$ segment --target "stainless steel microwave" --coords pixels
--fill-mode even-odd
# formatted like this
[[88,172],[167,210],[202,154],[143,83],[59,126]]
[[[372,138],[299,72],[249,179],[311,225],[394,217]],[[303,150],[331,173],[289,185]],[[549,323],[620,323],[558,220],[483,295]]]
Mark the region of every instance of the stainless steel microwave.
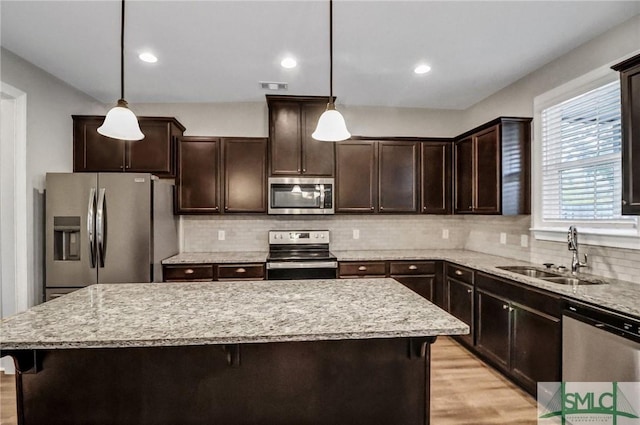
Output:
[[335,186],[333,178],[295,177],[272,177],[268,179],[269,190],[268,193],[269,197],[268,214],[334,214],[334,190]]

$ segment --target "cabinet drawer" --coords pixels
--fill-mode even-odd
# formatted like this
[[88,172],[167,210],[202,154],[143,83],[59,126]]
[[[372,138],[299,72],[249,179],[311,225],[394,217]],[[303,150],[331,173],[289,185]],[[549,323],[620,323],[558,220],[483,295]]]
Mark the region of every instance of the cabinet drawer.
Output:
[[345,262],[339,264],[339,277],[356,276],[386,276],[386,264],[383,260],[378,262]]
[[264,264],[226,264],[217,266],[217,274],[218,280],[231,280],[254,279],[260,280],[264,279],[265,273]]
[[390,276],[399,275],[430,275],[435,274],[435,263],[430,261],[391,261],[390,264]]
[[214,276],[212,265],[172,265],[163,267],[163,279],[165,282],[180,281],[212,281]]
[[446,272],[448,277],[452,278],[465,283],[473,285],[474,281],[474,274],[473,270],[453,264],[448,263],[446,267]]

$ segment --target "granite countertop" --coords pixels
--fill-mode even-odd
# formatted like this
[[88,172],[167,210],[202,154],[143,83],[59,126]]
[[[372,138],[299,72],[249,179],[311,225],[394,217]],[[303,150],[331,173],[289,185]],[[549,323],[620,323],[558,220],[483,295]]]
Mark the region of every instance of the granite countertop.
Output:
[[541,265],[534,264],[513,259],[464,250],[406,250],[332,251],[339,261],[392,260],[418,260],[422,259],[437,260],[444,260],[497,276],[502,277],[565,296],[565,297],[587,302],[640,318],[640,282],[630,282],[596,276],[585,273],[577,273],[579,278],[603,281],[607,284],[571,286],[553,283],[500,269],[496,266],[515,266],[519,265],[541,267]]
[[214,344],[223,344],[434,336],[464,334],[470,332],[467,325],[392,279],[341,279],[196,283],[108,284],[92,285],[0,321],[0,349],[47,349],[168,346]]
[[162,261],[162,264],[209,264],[232,263],[265,263],[268,253],[268,252],[257,251],[253,252],[204,252],[180,253]]

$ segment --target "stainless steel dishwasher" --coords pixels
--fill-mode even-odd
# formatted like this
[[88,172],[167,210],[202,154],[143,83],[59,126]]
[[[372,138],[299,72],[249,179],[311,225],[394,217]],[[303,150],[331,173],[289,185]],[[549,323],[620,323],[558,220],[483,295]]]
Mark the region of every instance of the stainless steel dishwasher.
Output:
[[640,381],[640,319],[610,312],[593,306],[571,301],[565,304],[563,315],[562,379],[566,382],[635,382]]

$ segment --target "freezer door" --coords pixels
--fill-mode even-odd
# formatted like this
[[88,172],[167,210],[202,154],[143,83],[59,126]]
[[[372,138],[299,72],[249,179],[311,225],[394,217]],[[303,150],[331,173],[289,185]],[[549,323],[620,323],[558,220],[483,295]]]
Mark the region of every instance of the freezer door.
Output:
[[94,227],[92,211],[96,204],[95,194],[97,182],[97,173],[47,173],[46,178],[46,196],[45,207],[46,211],[45,236],[46,287],[77,287],[86,286],[97,282],[97,274],[95,266],[94,246],[90,241],[94,234]]
[[151,222],[152,218],[151,203],[151,175],[142,173],[98,173],[98,194],[96,218],[96,233],[98,257],[98,283],[151,282]]

